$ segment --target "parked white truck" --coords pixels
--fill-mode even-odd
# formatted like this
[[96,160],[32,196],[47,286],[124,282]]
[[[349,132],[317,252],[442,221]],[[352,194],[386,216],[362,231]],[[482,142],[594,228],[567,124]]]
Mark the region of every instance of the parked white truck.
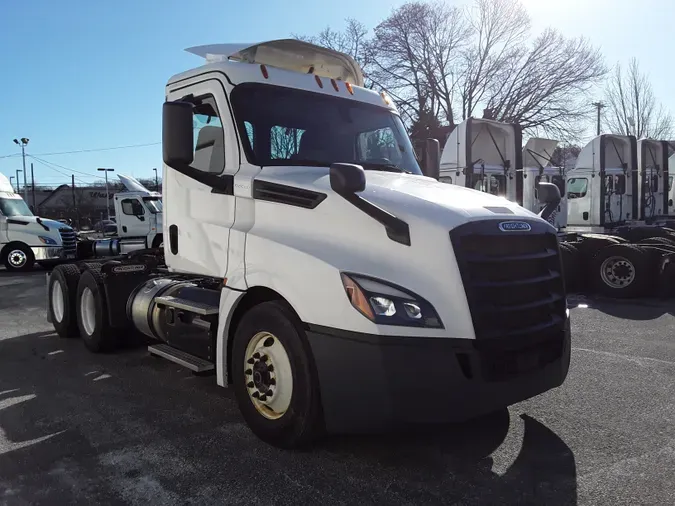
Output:
[[116,256],[138,250],[152,248],[160,248],[163,244],[163,216],[162,197],[160,193],[151,191],[146,188],[136,179],[127,175],[117,174],[126,191],[115,193],[113,197],[117,232],[114,237],[90,237],[81,236],[82,240],[78,244],[78,258],[83,259]]
[[[99,264],[85,262],[57,267],[48,279],[49,317],[60,337],[79,335],[93,353],[113,349],[132,328],[161,343],[150,346],[149,351],[199,372],[214,370],[218,386],[232,386],[243,417],[255,434],[272,444],[288,448],[305,444],[321,433],[375,430],[393,424],[460,420],[493,411],[559,386],[567,375],[570,358],[570,330],[556,232],[545,220],[513,203],[491,195],[438,182],[423,175],[398,112],[387,96],[363,87],[362,71],[351,56],[295,40],[280,40],[250,46],[220,45],[193,48],[188,51],[205,57],[207,64],[169,79],[163,108],[164,256],[145,250]],[[428,173],[438,172],[438,141],[428,141]],[[559,202],[556,186],[543,184],[540,192],[548,192],[548,214]]]
[[36,262],[46,266],[58,262],[74,259],[76,255],[76,235],[73,229],[63,223],[34,216],[27,204],[20,195],[16,193],[9,180],[4,174],[0,174],[0,261],[8,271],[26,271],[31,270]]
[[590,291],[614,297],[654,296],[670,292],[673,282],[664,274],[675,254],[675,237],[669,229],[657,226],[648,226],[637,218],[655,202],[657,212],[665,202],[663,192],[650,200],[638,198],[644,188],[646,198],[654,193],[638,182],[638,166],[645,167],[640,176],[646,181],[658,172],[660,179],[655,181],[655,188],[668,172],[662,169],[662,155],[657,155],[659,169],[651,168],[648,158],[650,141],[642,141],[640,151],[635,137],[603,134],[594,138],[581,150],[574,168],[564,170],[541,163],[552,156],[556,141],[545,139],[530,139],[520,155],[522,137],[519,126],[490,120],[470,118],[456,127],[447,139],[441,158],[440,180],[487,191],[536,211],[543,204],[537,199],[540,182],[547,176],[561,188],[561,203],[556,211],[566,210],[566,217],[560,212],[552,214],[549,220],[558,230],[567,286],[570,291]]

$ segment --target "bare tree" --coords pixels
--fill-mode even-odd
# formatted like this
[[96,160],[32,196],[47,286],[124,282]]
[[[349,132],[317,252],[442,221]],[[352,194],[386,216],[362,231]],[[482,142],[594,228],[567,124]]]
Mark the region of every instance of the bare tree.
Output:
[[564,139],[576,139],[584,131],[590,112],[588,106],[590,90],[599,83],[607,73],[601,53],[584,38],[567,39],[554,29],[548,29],[538,36],[524,54],[511,60],[503,71],[503,75],[490,86],[487,105],[498,120],[520,124],[522,128],[532,133],[543,132]]
[[456,78],[455,67],[468,34],[468,27],[461,11],[442,2],[427,3],[410,2],[398,8],[374,29],[374,35],[367,47],[370,67],[370,77],[373,82],[386,90],[394,99],[409,123],[430,113],[453,125],[455,120],[454,107]]
[[633,135],[639,138],[646,137],[661,139],[668,139],[672,138],[674,131],[673,117],[662,105],[657,103],[651,84],[647,76],[641,72],[637,61],[634,57],[630,62],[625,74],[620,64],[617,65],[606,86],[606,99],[608,103],[606,120],[612,133],[627,135]]
[[474,5],[468,10],[467,17],[470,22],[472,42],[463,53],[459,70],[462,82],[460,95],[462,120],[474,115],[478,106],[482,104],[497,83],[508,78],[510,72],[526,51],[524,44],[530,29],[530,19],[525,10],[518,0],[475,0]]

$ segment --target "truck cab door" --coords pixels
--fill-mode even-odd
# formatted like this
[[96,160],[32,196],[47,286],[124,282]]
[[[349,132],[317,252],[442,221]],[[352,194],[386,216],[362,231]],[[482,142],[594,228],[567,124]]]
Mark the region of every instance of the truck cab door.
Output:
[[138,197],[128,197],[120,199],[119,207],[121,212],[118,216],[118,233],[123,237],[146,237],[150,231],[151,221],[147,213],[143,204]]
[[[179,172],[164,164],[163,181],[163,235],[166,262],[169,270],[224,278],[228,265],[230,232],[235,216],[235,198],[232,191],[225,191],[208,185],[185,173]],[[225,90],[230,88],[225,77],[205,79],[202,75],[169,86],[167,101],[188,100],[193,104],[193,159],[191,170],[221,177],[225,181],[232,178],[239,168],[239,151],[236,133]]]

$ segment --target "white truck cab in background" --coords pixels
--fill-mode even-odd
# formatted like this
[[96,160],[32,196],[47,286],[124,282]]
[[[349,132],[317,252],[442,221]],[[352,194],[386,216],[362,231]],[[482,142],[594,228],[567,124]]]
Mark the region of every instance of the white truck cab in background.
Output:
[[115,215],[116,235],[112,237],[96,238],[81,241],[78,247],[78,257],[82,259],[96,257],[96,258],[114,256],[142,249],[162,247],[163,211],[161,194],[147,189],[137,180],[131,176],[118,174],[119,179],[125,187],[125,191],[113,195]]
[[[163,109],[164,255],[155,250],[141,251],[100,264],[87,262],[56,267],[49,279],[49,316],[60,336],[79,334],[92,352],[111,350],[132,327],[161,343],[149,347],[150,352],[200,372],[214,369],[219,386],[232,388],[244,420],[259,438],[282,447],[303,446],[322,433],[372,431],[393,425],[462,420],[499,409],[561,385],[568,373],[571,347],[569,321],[556,230],[539,216],[505,199],[470,189],[441,183],[422,173],[399,113],[388,96],[365,88],[360,66],[348,55],[296,40],[279,40],[253,45],[213,45],[188,50],[207,59],[202,66],[172,77],[167,84]],[[426,174],[438,174],[438,141],[428,145]],[[548,193],[549,211],[560,199],[556,186],[542,183],[540,193]]]
[[60,222],[34,216],[29,207],[19,194],[15,192],[8,178],[0,173],[0,261],[8,271],[27,271],[33,268],[36,262],[46,265],[75,258],[76,252],[76,234],[72,228]]

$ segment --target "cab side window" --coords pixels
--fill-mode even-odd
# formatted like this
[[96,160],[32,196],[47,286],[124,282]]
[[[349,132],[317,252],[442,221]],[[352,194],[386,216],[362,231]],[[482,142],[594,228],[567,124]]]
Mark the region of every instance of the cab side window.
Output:
[[214,174],[219,174],[223,172],[225,163],[224,140],[224,132],[221,120],[214,97],[210,95],[204,95],[193,100],[195,104],[193,108],[194,150],[194,160],[191,166],[198,170]]
[[122,212],[126,215],[139,216],[144,214],[144,208],[137,199],[123,199],[121,203]]
[[569,199],[576,198],[582,198],[586,196],[588,187],[588,178],[569,178],[567,186],[567,194]]

